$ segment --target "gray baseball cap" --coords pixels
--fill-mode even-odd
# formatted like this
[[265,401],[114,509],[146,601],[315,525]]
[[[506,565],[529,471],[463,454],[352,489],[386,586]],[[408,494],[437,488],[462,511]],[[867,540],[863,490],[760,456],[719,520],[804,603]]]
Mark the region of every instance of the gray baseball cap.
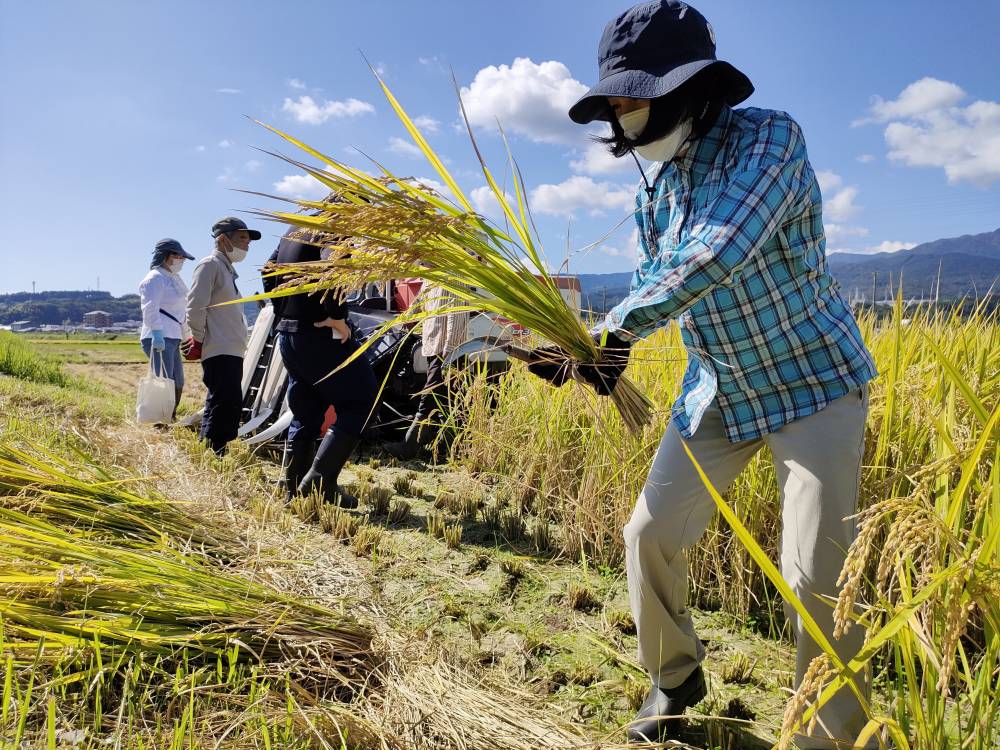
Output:
[[259,231],[249,229],[244,221],[236,217],[229,216],[221,219],[212,225],[212,237],[216,238],[223,234],[235,231],[242,230],[248,231],[251,240],[259,240],[262,236]]

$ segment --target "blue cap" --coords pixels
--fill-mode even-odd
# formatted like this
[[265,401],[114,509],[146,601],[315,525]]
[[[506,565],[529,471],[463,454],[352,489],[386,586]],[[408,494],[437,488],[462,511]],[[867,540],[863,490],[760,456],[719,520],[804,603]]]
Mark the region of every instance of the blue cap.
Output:
[[609,121],[614,116],[606,99],[611,96],[654,99],[668,94],[703,70],[713,68],[727,85],[726,103],[733,106],[747,99],[753,92],[754,88],[748,77],[730,64],[716,58],[715,36],[711,26],[701,14],[687,3],[676,0],[656,0],[635,6],[608,23],[604,30],[598,49],[599,81],[569,109],[570,118],[581,125],[596,120]]
[[194,260],[194,256],[185,251],[179,241],[171,238],[164,238],[157,242],[154,248],[154,255],[166,257],[169,254],[176,254],[190,260]]

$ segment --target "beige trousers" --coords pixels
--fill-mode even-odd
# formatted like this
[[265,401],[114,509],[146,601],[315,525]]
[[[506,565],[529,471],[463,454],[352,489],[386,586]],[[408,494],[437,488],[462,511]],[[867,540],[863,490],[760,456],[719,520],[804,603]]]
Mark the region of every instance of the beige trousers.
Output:
[[[730,443],[724,433],[721,414],[714,402],[707,410],[693,438],[686,441],[671,424],[657,449],[647,481],[624,531],[629,594],[638,633],[638,657],[656,685],[665,690],[681,684],[704,658],[704,649],[695,631],[687,605],[687,563],[683,550],[698,542],[717,509],[682,446],[685,441],[714,487],[723,493],[764,444],[772,450],[782,504],[781,573],[845,660],[854,656],[862,644],[863,632],[856,626],[838,641],[833,639],[832,606],[818,597],[836,596],[836,584],[847,550],[856,535],[856,524],[850,518],[856,511],[868,403],[866,387],[847,394],[812,415],[793,422],[759,439]],[[851,690],[843,689],[824,706],[813,738],[800,738],[800,748],[850,747],[867,720]],[[796,688],[813,658],[823,653],[804,630],[794,609],[784,606],[797,642]]]

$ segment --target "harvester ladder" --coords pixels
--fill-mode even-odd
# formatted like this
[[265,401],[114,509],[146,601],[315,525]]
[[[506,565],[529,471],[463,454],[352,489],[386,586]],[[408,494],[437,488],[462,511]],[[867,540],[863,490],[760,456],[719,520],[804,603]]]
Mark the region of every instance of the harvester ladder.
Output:
[[258,359],[246,393],[243,400],[240,423],[242,424],[252,418],[260,390],[265,380],[274,352],[277,337],[275,333],[271,331]]

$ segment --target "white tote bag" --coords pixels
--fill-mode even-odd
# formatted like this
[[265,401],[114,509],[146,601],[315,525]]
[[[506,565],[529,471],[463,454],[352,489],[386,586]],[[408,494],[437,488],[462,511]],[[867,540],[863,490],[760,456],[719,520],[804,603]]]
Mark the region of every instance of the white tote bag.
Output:
[[139,381],[136,411],[136,421],[141,424],[171,424],[175,403],[176,395],[174,381],[170,378],[163,376],[154,369],[154,362],[159,354],[160,370],[164,370],[162,353],[153,350],[150,354],[150,368],[148,374]]

